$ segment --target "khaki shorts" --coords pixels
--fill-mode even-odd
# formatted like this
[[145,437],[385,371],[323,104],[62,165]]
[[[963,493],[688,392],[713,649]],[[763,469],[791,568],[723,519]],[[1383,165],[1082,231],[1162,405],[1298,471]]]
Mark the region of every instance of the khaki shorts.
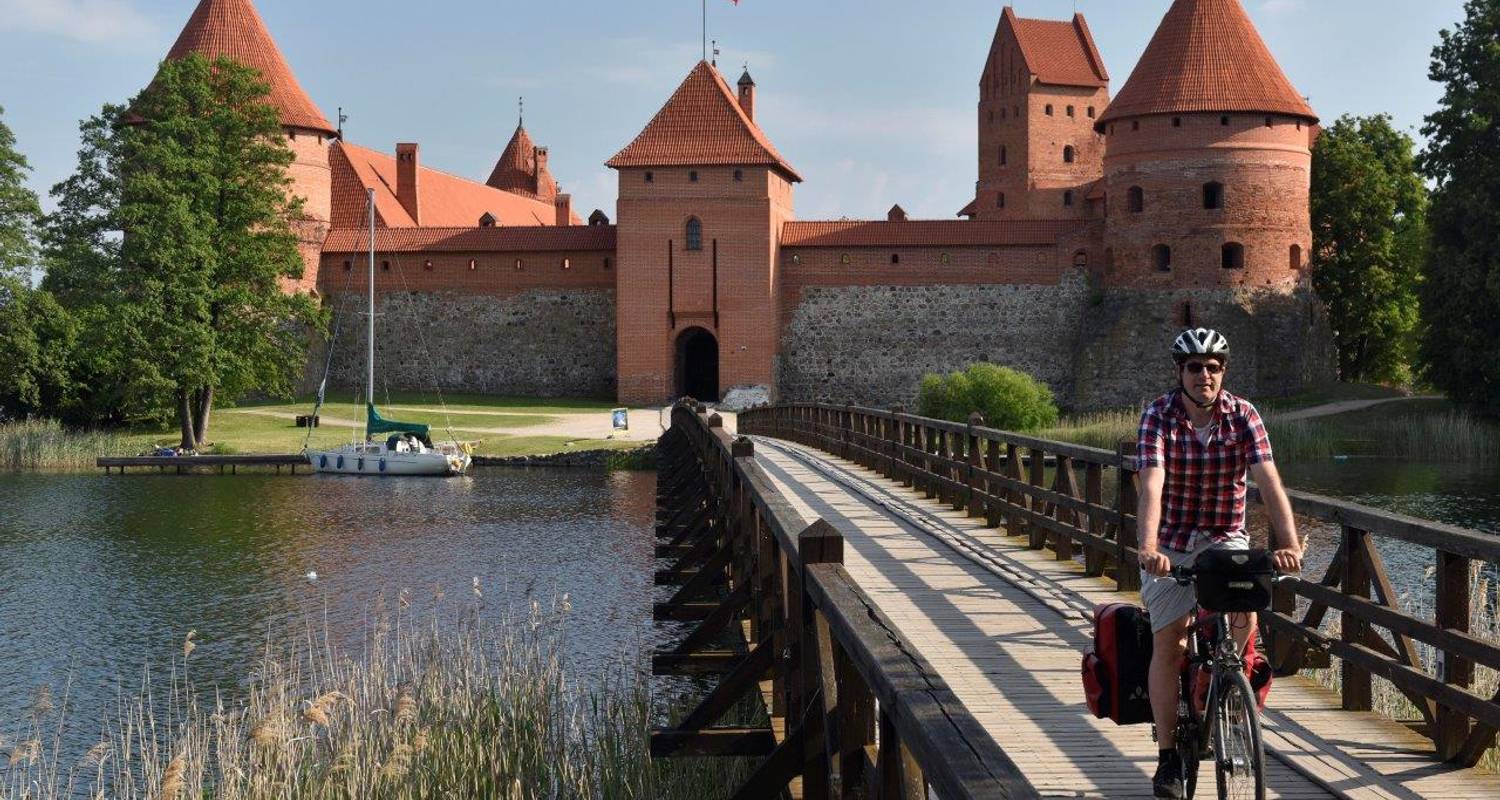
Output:
[[[1171,577],[1155,577],[1141,571],[1141,600],[1151,617],[1151,626],[1154,634],[1188,615],[1196,604],[1196,594],[1194,585],[1181,586]],[[1189,553],[1165,549],[1159,551],[1168,557],[1173,566],[1193,563],[1201,553],[1211,549],[1244,550],[1249,548],[1248,537],[1237,537],[1218,543],[1204,537]]]

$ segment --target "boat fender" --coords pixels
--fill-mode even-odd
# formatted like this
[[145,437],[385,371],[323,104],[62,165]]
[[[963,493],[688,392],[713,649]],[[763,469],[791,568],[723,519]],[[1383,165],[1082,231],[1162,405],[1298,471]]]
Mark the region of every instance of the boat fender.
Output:
[[386,465],[387,467],[386,460],[382,457],[379,461],[379,471],[382,472],[386,471]]
[[344,458],[342,454],[337,457],[336,469],[344,469]]
[[326,468],[328,461],[326,454],[320,455],[319,466],[321,468]]
[[357,470],[362,472],[365,465],[365,461],[364,457],[359,457],[357,460]]

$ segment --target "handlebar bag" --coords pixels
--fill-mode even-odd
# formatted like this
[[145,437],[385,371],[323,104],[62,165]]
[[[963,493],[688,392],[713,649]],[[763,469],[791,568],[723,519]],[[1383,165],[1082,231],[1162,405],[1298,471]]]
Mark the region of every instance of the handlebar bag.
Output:
[[1082,665],[1082,678],[1088,709],[1098,718],[1108,718],[1120,726],[1150,722],[1152,718],[1148,687],[1148,677],[1153,648],[1149,614],[1142,608],[1126,603],[1111,603],[1097,606],[1094,615],[1094,648],[1084,654]]
[[1203,609],[1218,612],[1248,612],[1262,610],[1270,606],[1275,572],[1271,554],[1264,549],[1242,550],[1214,549],[1201,553],[1193,564],[1198,602]]

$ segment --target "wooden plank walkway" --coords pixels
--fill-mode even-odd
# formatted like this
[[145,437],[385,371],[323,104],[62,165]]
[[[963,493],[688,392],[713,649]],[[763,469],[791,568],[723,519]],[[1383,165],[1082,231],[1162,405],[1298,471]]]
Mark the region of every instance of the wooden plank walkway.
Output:
[[[1084,705],[1079,673],[1081,654],[1091,638],[1088,610],[1098,602],[1139,599],[1115,592],[1113,582],[1085,576],[1080,564],[1056,560],[1050,551],[1030,551],[1024,543],[848,461],[785,441],[757,437],[755,456],[786,498],[809,521],[821,516],[845,536],[845,565],[860,585],[915,644],[1043,795],[1053,797],[1148,797],[1157,754],[1147,726],[1119,727],[1091,716]],[[1265,716],[1268,774],[1272,797],[1435,798],[1500,798],[1500,776],[1480,770],[1459,769],[1434,761],[1430,741],[1401,725],[1372,713],[1340,711],[1338,696],[1306,677],[1278,678]],[[1212,765],[1206,763],[1199,790],[1214,791]]]

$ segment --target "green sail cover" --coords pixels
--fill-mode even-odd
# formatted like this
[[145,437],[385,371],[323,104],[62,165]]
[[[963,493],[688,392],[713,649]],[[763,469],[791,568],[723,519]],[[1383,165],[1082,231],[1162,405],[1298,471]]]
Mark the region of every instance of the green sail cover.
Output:
[[372,438],[381,433],[411,433],[421,437],[428,436],[430,428],[428,424],[411,423],[385,419],[381,417],[373,403],[367,403],[367,435]]

